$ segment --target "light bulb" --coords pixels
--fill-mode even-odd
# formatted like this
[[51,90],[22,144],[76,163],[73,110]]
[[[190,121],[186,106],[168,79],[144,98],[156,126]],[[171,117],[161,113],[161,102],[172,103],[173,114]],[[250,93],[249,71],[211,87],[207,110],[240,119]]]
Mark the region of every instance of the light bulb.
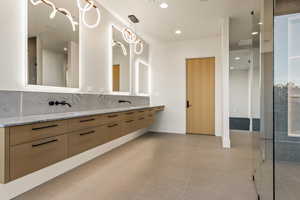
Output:
[[175,34],[179,35],[183,32],[181,30],[177,30],[176,29]]
[[[91,25],[87,23],[85,17],[86,19],[86,12],[88,11],[83,11],[82,18],[83,24],[89,28],[93,28],[97,27],[100,23],[101,19],[101,14],[99,8],[97,8],[99,7],[95,8],[97,13],[97,18],[96,23]],[[84,8],[85,9],[87,9],[89,6],[89,4],[86,4]]]
[[94,6],[94,2],[90,0],[86,4],[83,8],[81,5],[80,0],[77,0],[77,7],[78,7],[80,11],[84,12],[88,11]]
[[165,3],[161,3],[160,6],[160,7],[164,9],[167,8],[168,8],[168,4],[164,2]]

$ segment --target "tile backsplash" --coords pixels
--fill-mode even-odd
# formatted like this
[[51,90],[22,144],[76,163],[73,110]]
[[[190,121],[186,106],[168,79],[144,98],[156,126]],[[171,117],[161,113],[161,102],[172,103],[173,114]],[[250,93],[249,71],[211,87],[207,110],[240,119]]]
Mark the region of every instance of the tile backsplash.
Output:
[[[59,93],[32,92],[5,91],[0,91],[0,118],[22,116],[56,113],[73,112],[79,111],[100,109],[109,108],[125,107],[132,106],[142,106],[150,104],[150,97],[134,96],[111,95],[93,94],[81,94]],[[63,106],[49,106],[49,101],[65,101],[71,104],[73,107]],[[127,100],[132,102],[132,104],[124,103],[120,104],[118,100]]]

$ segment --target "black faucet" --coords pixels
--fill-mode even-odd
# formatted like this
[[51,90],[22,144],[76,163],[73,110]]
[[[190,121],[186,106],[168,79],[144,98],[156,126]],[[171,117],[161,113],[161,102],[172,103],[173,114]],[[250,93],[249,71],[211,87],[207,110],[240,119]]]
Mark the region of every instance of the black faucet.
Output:
[[57,105],[55,106],[61,105],[65,106],[66,104],[68,107],[72,107],[72,105],[71,104],[66,102],[67,101],[59,101],[61,102],[57,101],[50,101],[49,104],[51,106]]
[[127,103],[132,104],[132,102],[131,101],[123,100],[119,100],[118,103]]
[[62,102],[57,101],[56,100],[55,105],[63,105],[63,106],[67,105],[68,107],[72,107],[72,105],[71,104],[66,102],[67,101],[60,101]]

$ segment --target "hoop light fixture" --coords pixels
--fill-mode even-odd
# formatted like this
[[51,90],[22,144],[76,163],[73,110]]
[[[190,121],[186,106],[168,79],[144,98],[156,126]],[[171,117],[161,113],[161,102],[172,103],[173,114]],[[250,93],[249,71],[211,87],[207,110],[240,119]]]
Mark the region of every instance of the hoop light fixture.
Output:
[[122,31],[123,39],[129,44],[134,44],[134,50],[135,54],[139,55],[142,54],[142,53],[144,49],[144,45],[142,40],[138,39],[136,33],[131,29],[127,27],[125,27]]
[[122,51],[124,56],[127,56],[128,55],[127,50],[125,46],[122,42],[118,41],[114,40],[116,41],[113,41],[112,45],[113,47],[117,46],[121,47]]
[[142,53],[144,49],[144,44],[139,38],[135,43],[134,48],[135,54],[139,55],[142,54]]
[[[95,28],[99,25],[101,20],[101,16],[100,9],[96,6],[94,1],[92,0],[83,0],[87,3],[82,7],[80,0],[77,0],[77,6],[80,11],[81,13],[82,11],[82,21],[85,26],[89,28]],[[72,26],[73,31],[76,31],[76,27],[79,23],[75,21],[72,15],[67,9],[63,8],[57,8],[54,3],[49,0],[30,0],[31,4],[35,6],[39,5],[39,4],[43,3],[48,6],[52,8],[52,12],[50,14],[50,19],[54,19],[58,11],[60,13],[65,15],[69,20]],[[97,15],[97,19],[95,23],[93,24],[88,24],[86,20],[86,12],[92,11],[90,10],[93,8],[95,8]]]

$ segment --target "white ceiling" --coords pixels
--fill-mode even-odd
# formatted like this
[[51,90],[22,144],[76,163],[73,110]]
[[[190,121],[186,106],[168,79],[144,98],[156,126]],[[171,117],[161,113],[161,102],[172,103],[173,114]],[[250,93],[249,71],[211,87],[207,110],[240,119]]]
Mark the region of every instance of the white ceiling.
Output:
[[[252,10],[258,10],[258,0],[96,0],[101,4],[105,5],[108,9],[113,11],[124,19],[126,19],[129,14],[135,14],[141,21],[136,30],[142,34],[148,35],[157,39],[165,41],[184,40],[194,40],[205,37],[219,35],[220,31],[219,26],[220,19],[227,16],[231,17],[232,21],[231,27],[233,34],[231,34],[231,42],[237,43],[236,42],[242,39],[247,39],[250,37],[251,29],[251,16],[250,14]],[[170,6],[166,9],[161,9],[159,6],[160,2],[166,2]],[[178,36],[173,33],[178,29],[182,30],[182,35]],[[154,4],[153,1],[157,1]]]

